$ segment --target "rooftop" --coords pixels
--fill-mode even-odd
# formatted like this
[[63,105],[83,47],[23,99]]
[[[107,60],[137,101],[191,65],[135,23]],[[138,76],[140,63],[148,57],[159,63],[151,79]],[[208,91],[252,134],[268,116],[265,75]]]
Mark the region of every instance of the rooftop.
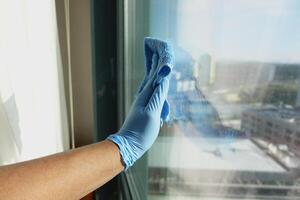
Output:
[[286,170],[262,150],[254,144],[251,140],[242,138],[236,138],[232,139],[228,138],[212,138],[190,137],[159,137],[149,152],[149,167],[177,168],[186,169],[209,170],[252,171],[279,173],[285,172]]

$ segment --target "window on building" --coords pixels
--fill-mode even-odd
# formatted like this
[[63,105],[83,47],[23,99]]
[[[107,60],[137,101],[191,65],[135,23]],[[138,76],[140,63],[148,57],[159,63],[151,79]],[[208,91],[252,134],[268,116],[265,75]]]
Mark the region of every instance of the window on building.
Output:
[[[129,56],[126,66],[128,72],[126,97],[128,110],[139,82],[143,77],[143,36],[150,36],[168,40],[173,43],[176,61],[173,69],[168,97],[171,107],[170,123],[164,125],[157,140],[146,156],[137,165],[145,168],[134,168],[128,172],[128,177],[138,177],[141,189],[150,200],[185,199],[278,199],[299,198],[300,180],[300,147],[289,139],[284,139],[286,134],[285,129],[299,133],[299,128],[292,119],[299,118],[300,94],[300,0],[276,0],[272,1],[250,0],[238,0],[234,1],[220,0],[144,0],[126,4],[127,8],[136,8],[134,12],[127,13],[127,31],[134,34],[134,39],[125,36],[126,52]],[[272,127],[277,130],[272,133]],[[199,101],[190,101],[195,98]],[[277,135],[282,135],[281,140]],[[242,116],[248,118],[242,120]]]

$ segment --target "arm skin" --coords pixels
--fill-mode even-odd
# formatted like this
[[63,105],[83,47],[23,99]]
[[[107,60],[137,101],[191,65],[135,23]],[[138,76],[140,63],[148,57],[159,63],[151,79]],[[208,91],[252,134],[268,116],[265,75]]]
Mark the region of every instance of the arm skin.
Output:
[[7,199],[11,200],[28,199],[48,199],[69,200],[80,199],[90,192],[93,191],[107,182],[123,170],[124,168],[118,147],[112,142],[105,140],[105,141],[66,152],[53,155],[25,162],[0,167],[0,199]]

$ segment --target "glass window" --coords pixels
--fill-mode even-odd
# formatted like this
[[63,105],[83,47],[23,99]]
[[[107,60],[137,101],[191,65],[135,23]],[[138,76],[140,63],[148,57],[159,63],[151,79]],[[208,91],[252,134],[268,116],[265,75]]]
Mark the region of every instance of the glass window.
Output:
[[[299,145],[300,113],[300,0],[187,0],[146,0],[142,1],[134,1],[134,12],[128,12],[125,40],[127,78],[126,85],[127,110],[132,99],[138,83],[144,77],[142,40],[145,35],[170,40],[174,45],[176,61],[172,74],[168,98],[171,106],[171,115],[170,122],[164,125],[158,138],[146,157],[146,176],[144,190],[150,200],[179,199],[284,199],[300,197],[300,149]],[[134,169],[127,174],[135,176]]]

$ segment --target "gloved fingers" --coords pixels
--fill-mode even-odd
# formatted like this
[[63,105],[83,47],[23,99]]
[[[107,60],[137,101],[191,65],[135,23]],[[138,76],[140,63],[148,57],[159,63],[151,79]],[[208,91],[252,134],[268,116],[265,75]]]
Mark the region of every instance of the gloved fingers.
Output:
[[[171,69],[172,69],[170,64],[163,63],[158,72],[158,75],[162,77],[165,77],[169,75],[171,71]],[[165,58],[160,58],[163,59]]]
[[153,93],[155,89],[155,88],[153,85],[153,81],[154,81],[156,77],[155,76],[157,70],[157,66],[158,58],[157,54],[153,54],[152,64],[152,68],[151,71],[148,76],[147,81],[143,84],[145,84],[139,93],[136,100],[137,103],[142,106],[146,106],[148,104],[149,100]]
[[161,114],[161,118],[163,122],[165,122],[169,120],[170,106],[167,100],[165,100],[162,108]]
[[139,94],[141,92],[148,80],[148,74],[145,74],[145,75],[142,82],[141,83],[138,88],[138,90],[137,94]]
[[147,67],[146,68],[146,72],[143,80],[140,86],[139,85],[138,93],[140,93],[144,88],[149,80],[154,74],[157,69],[158,59],[157,53],[156,55],[155,52],[152,56],[151,68]]
[[149,100],[151,97],[154,91],[154,90],[152,86],[153,81],[149,80],[148,81],[145,86],[142,90],[138,95],[135,101],[137,105],[141,106],[146,107],[147,103],[148,105]]
[[154,86],[160,83],[162,80],[163,79],[167,76],[168,76],[171,71],[171,67],[167,65],[163,66],[161,69],[161,66],[157,72],[157,75],[153,83],[154,85]]
[[169,80],[168,78],[164,78],[161,82],[155,89],[146,107],[146,110],[151,111],[159,111],[160,115],[165,101],[167,97],[167,95],[169,88]]

